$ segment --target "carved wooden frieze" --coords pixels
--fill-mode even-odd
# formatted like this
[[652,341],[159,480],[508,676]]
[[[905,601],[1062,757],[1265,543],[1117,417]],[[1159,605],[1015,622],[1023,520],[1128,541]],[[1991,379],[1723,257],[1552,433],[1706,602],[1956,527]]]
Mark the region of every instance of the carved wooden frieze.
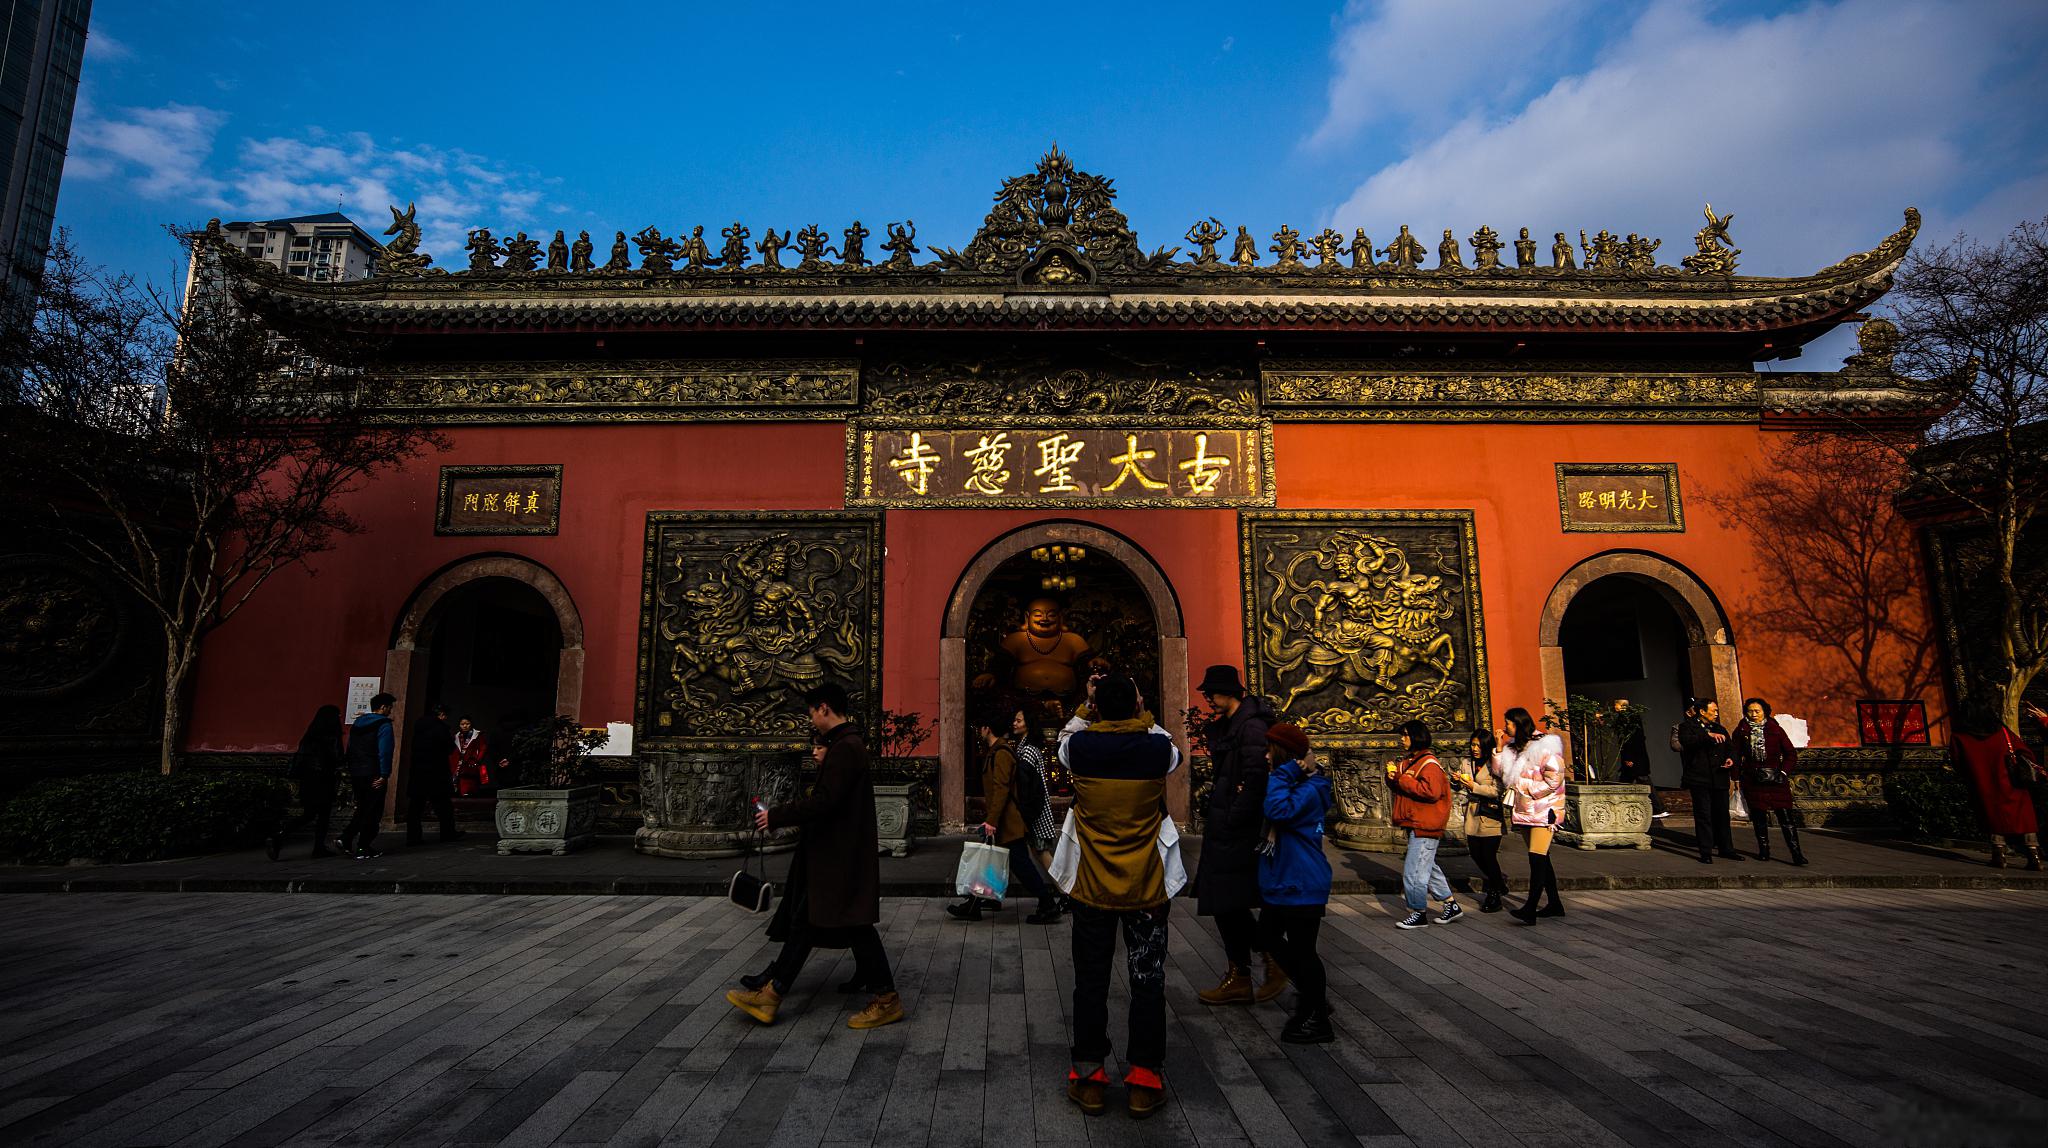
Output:
[[1540,368],[1486,373],[1417,370],[1396,364],[1275,362],[1262,369],[1262,404],[1275,419],[1328,419],[1348,421],[1665,421],[1751,421],[1758,417],[1762,395],[1754,372],[1699,373],[1638,371],[1545,372]]
[[384,392],[377,405],[399,416],[447,424],[619,421],[796,420],[839,417],[859,404],[859,364],[856,360],[765,358],[580,362],[500,362],[402,367],[383,384]]
[[1173,360],[1102,354],[1083,361],[1017,352],[966,359],[891,360],[869,369],[865,410],[868,414],[910,416],[1099,416],[1184,417],[1251,416],[1258,410],[1250,367],[1212,359]]
[[807,688],[828,680],[842,683],[853,697],[855,716],[871,719],[879,702],[881,607],[881,518],[860,512],[688,512],[649,513],[644,558],[638,717],[641,740],[658,748],[793,749],[808,746],[812,733],[801,697]]
[[1324,744],[1334,747],[1394,746],[1399,725],[1417,719],[1443,735],[1458,735],[1490,719],[1474,526],[1469,510],[1252,512],[1241,515],[1241,563],[1250,685]]

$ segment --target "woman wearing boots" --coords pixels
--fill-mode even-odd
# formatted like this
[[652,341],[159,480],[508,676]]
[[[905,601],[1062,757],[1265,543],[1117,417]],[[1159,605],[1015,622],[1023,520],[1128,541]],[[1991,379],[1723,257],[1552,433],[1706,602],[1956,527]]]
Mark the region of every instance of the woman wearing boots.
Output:
[[1525,841],[1530,865],[1529,892],[1522,906],[1508,913],[1523,925],[1534,925],[1539,917],[1562,917],[1564,913],[1554,870],[1548,854],[1555,831],[1564,819],[1565,787],[1569,777],[1564,763],[1562,738],[1552,733],[1538,735],[1534,720],[1526,709],[1516,707],[1503,714],[1505,729],[1495,732],[1502,746],[1495,754],[1505,788],[1513,794],[1512,824]]
[[1796,763],[1796,751],[1780,724],[1772,718],[1772,708],[1764,699],[1752,697],[1744,701],[1744,716],[1733,732],[1737,779],[1757,837],[1759,861],[1771,861],[1769,827],[1774,816],[1785,838],[1792,864],[1799,867],[1809,863],[1802,851],[1796,821],[1790,777]]
[[[1016,759],[1014,790],[1030,837],[1029,846],[1041,873],[1049,873],[1059,834],[1059,827],[1052,804],[1050,788],[1051,781],[1045,757],[1040,747],[1041,731],[1030,706],[1023,706],[1016,710],[1010,725]],[[1040,890],[1038,910],[1025,919],[1031,924],[1057,924],[1062,920],[1063,910],[1057,890],[1048,879]]]
[[1467,794],[1467,799],[1463,831],[1471,858],[1483,875],[1483,900],[1479,908],[1483,914],[1501,911],[1506,887],[1497,857],[1506,830],[1502,780],[1494,757],[1495,739],[1491,731],[1479,730],[1469,740],[1463,768],[1451,775],[1451,785]]
[[1316,949],[1319,929],[1331,891],[1331,869],[1323,848],[1324,825],[1334,800],[1330,781],[1317,770],[1305,768],[1310,746],[1306,733],[1293,724],[1273,724],[1266,734],[1270,776],[1264,791],[1263,811],[1270,828],[1270,848],[1261,851],[1258,863],[1259,888],[1264,905],[1260,915],[1261,946],[1276,959],[1298,990],[1296,1009],[1281,1031],[1281,1040],[1290,1043],[1325,1043],[1335,1039],[1330,1025],[1325,967]]

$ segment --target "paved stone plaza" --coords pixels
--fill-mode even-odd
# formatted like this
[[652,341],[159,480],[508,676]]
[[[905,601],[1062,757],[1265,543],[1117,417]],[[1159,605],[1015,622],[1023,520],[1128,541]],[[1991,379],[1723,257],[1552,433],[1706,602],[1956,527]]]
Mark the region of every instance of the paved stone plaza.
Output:
[[1341,897],[1324,932],[1341,1039],[1307,1049],[1278,1043],[1280,1008],[1207,1010],[1194,997],[1220,974],[1216,937],[1177,905],[1169,977],[1171,1106],[1155,1121],[1083,1117],[1061,1098],[1070,974],[1066,929],[1024,926],[1018,908],[981,927],[951,922],[936,899],[888,899],[884,927],[911,1019],[864,1035],[842,1023],[859,1002],[831,991],[851,968],[845,954],[823,953],[800,982],[780,1025],[758,1028],[721,1000],[734,977],[767,961],[760,923],[719,900],[665,897],[108,894],[7,897],[0,943],[0,1143],[65,1145],[272,1144],[831,1144],[1562,1145],[2041,1145],[2048,1116],[2048,1004],[2042,993],[2048,898],[2036,891],[1763,890],[1581,893],[1567,921],[1530,929],[1476,914],[1451,927],[1399,933],[1394,898]]

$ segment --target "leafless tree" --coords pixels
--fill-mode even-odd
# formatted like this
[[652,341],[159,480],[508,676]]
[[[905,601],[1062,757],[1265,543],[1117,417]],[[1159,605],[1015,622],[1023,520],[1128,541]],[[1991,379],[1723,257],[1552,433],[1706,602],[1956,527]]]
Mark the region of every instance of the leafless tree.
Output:
[[62,232],[54,243],[32,313],[10,317],[1,331],[0,473],[50,533],[130,588],[157,617],[164,639],[161,769],[171,772],[183,722],[186,690],[205,634],[230,620],[275,573],[311,558],[362,527],[347,509],[348,496],[381,473],[446,444],[432,428],[377,418],[378,383],[362,341],[297,331],[290,341],[235,301],[223,248],[203,232],[179,234],[195,257],[191,290],[173,294],[89,266]]
[[1970,652],[1972,673],[1998,692],[2003,722],[2017,729],[2022,694],[2048,664],[2048,602],[2037,576],[2030,576],[2019,560],[2023,537],[2041,509],[2048,485],[2048,309],[2048,219],[2021,223],[1994,246],[1960,239],[1912,256],[1897,276],[1891,300],[1900,336],[1893,367],[1901,384],[1925,389],[1930,401],[1948,407],[1915,457],[1915,486],[1936,494],[1962,517],[1988,533],[1998,623],[1996,649]]

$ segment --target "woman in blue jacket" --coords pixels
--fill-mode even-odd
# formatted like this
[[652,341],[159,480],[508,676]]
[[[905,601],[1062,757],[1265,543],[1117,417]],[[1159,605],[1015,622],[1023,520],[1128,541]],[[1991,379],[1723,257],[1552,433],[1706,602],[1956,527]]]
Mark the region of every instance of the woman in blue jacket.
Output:
[[1259,862],[1259,882],[1264,906],[1260,921],[1265,950],[1273,955],[1298,989],[1296,1009],[1281,1031],[1282,1040],[1291,1043],[1324,1043],[1335,1039],[1329,1021],[1325,968],[1317,952],[1317,936],[1330,894],[1332,872],[1323,848],[1324,824],[1333,802],[1331,782],[1319,772],[1303,768],[1310,748],[1306,734],[1294,724],[1276,724],[1267,731],[1269,774],[1263,808],[1272,834]]

